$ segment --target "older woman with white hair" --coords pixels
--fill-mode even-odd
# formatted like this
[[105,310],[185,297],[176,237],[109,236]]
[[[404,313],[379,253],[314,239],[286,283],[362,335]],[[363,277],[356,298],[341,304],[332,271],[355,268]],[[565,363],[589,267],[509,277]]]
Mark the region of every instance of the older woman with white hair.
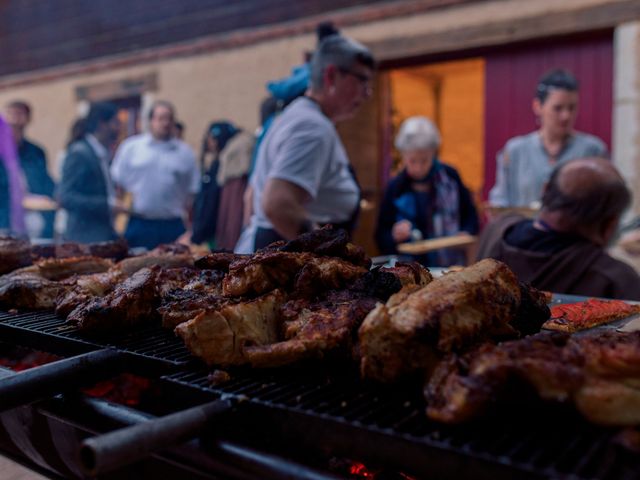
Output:
[[[476,234],[479,229],[478,216],[469,191],[462,182],[458,173],[454,168],[441,162],[437,157],[441,139],[437,128],[427,117],[415,116],[407,119],[403,122],[395,141],[395,146],[401,153],[404,168],[387,186],[380,210],[376,232],[376,239],[378,246],[383,254],[397,254],[396,245],[415,239],[426,239],[450,236],[462,232]],[[418,260],[427,265],[440,267],[464,263],[464,254],[459,251],[444,249],[421,256]]]

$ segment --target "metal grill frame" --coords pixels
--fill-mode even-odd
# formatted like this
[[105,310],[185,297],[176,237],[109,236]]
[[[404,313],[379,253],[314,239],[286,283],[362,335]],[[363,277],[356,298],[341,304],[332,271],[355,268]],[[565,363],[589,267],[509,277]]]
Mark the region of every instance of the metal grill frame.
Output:
[[281,372],[241,373],[238,378],[219,386],[210,385],[207,371],[174,373],[161,378],[169,387],[187,395],[196,391],[208,399],[230,397],[238,400],[238,421],[246,422],[246,428],[272,439],[288,439],[288,448],[325,452],[395,469],[421,477],[458,479],[468,477],[493,479],[516,478],[640,479],[640,459],[618,448],[611,441],[618,431],[589,424],[569,408],[543,408],[505,417],[498,415],[480,422],[454,427],[440,425],[426,419],[421,393],[399,388],[385,389],[355,381],[348,375],[340,381],[327,377],[304,374],[302,380]]
[[97,349],[113,347],[131,360],[131,370],[136,371],[147,371],[157,369],[173,371],[183,368],[197,361],[178,338],[172,332],[157,325],[150,325],[135,329],[122,335],[114,335],[101,339],[85,334],[75,327],[67,324],[65,319],[50,312],[33,312],[15,313],[2,311],[0,315],[0,333],[4,341],[12,341],[25,346],[38,349],[65,356],[83,354]]

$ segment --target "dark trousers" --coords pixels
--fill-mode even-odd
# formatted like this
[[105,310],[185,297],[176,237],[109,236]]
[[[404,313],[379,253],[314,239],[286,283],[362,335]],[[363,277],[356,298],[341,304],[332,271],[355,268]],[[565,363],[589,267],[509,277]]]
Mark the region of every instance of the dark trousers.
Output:
[[284,240],[274,229],[271,229],[258,227],[256,231],[255,240],[254,251],[265,247],[274,242]]
[[132,216],[129,220],[125,234],[125,237],[128,242],[130,247],[145,247],[150,250],[161,244],[171,243],[178,239],[186,230],[183,222],[181,218],[171,219],[146,219]]

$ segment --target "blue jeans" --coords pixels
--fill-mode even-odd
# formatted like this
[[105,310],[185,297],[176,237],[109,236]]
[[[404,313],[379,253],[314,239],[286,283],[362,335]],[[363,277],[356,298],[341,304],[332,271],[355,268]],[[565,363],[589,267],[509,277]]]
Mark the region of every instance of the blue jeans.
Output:
[[181,218],[171,219],[146,219],[138,217],[131,217],[127,226],[125,237],[128,242],[130,247],[145,247],[150,250],[161,244],[171,243],[178,239],[186,230],[183,222]]

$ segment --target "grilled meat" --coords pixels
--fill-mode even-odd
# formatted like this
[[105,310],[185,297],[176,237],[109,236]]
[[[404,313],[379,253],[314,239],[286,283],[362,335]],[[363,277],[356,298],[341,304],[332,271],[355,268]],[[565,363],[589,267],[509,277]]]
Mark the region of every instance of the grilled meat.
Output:
[[97,297],[76,307],[68,316],[67,322],[82,330],[104,332],[116,331],[157,319],[155,310],[157,301],[156,288],[156,278],[159,267],[151,268],[144,268],[138,271],[122,283],[117,285],[110,293],[103,297]]
[[117,239],[119,240],[87,244],[73,243],[72,242],[40,245],[33,245],[31,248],[31,255],[34,260],[49,258],[64,258],[86,256],[90,256],[110,259],[117,261],[127,257],[128,255],[128,245],[125,239]]
[[185,277],[182,282],[174,283],[165,283],[162,277],[166,272],[162,272],[161,277],[158,281],[158,290],[160,297],[160,305],[158,312],[162,318],[162,325],[166,328],[174,328],[179,324],[194,318],[208,308],[215,308],[233,302],[229,299],[222,297],[222,280],[224,273],[217,270],[207,270],[181,269]]
[[291,287],[295,284],[295,288],[307,291],[316,291],[324,289],[339,288],[352,282],[366,273],[366,269],[337,258],[327,257],[321,257],[308,253],[295,253],[271,251],[267,251],[256,254],[249,258],[233,262],[229,267],[229,272],[223,281],[223,287],[224,295],[232,297],[260,294],[270,291],[276,288]]
[[608,330],[572,337],[564,333],[543,333],[497,345],[486,344],[463,356],[451,355],[438,366],[425,388],[425,397],[428,403],[427,415],[434,420],[449,423],[460,423],[479,416],[501,399],[518,400],[518,393],[523,393],[522,383],[529,385],[541,400],[574,404],[587,419],[595,423],[606,425],[628,426],[640,424],[640,332],[622,333]]
[[249,258],[249,255],[229,253],[227,252],[216,252],[205,255],[194,262],[196,268],[204,269],[219,270],[228,273],[230,264],[237,261]]
[[366,255],[363,248],[350,243],[348,233],[343,229],[334,230],[331,226],[327,226],[304,234],[282,245],[277,246],[277,251],[288,252],[307,252],[322,256],[341,258],[351,263],[368,269],[371,265],[371,261]]
[[38,269],[39,275],[49,280],[60,280],[75,275],[81,275],[105,272],[114,265],[111,260],[95,257],[85,256],[87,257],[74,257],[59,259],[54,258],[41,260],[35,263]]
[[12,237],[0,236],[0,275],[8,273],[19,268],[31,265],[32,261],[31,260],[30,245],[28,241],[17,239]]
[[252,365],[259,367],[270,367],[293,363],[308,358],[322,358],[328,355],[351,353],[354,347],[355,333],[367,314],[372,310],[378,301],[386,299],[401,288],[402,282],[418,281],[422,284],[430,280],[431,276],[425,268],[417,264],[406,264],[398,268],[378,269],[368,272],[345,289],[323,292],[315,298],[308,296],[304,290],[296,289],[294,297],[281,308],[284,341],[260,346],[250,346],[245,349],[246,355]]
[[257,298],[239,303],[226,305],[202,312],[192,319],[177,326],[175,331],[183,340],[192,353],[210,365],[239,365],[247,363],[248,359],[245,354],[245,347],[256,345],[262,345],[276,342],[281,322],[279,312],[281,305],[286,301],[286,294],[280,290],[275,290]]
[[24,310],[40,310],[53,309],[55,306],[57,297],[67,291],[72,286],[66,283],[48,280],[32,272],[24,272],[21,274],[13,274],[8,278],[0,277],[0,305],[4,308],[14,308]]
[[57,315],[66,316],[79,306],[90,301],[96,297],[102,297],[111,292],[116,285],[126,279],[126,275],[117,268],[112,268],[105,272],[95,274],[78,276],[75,280],[75,284],[68,289],[64,290],[57,300],[55,310]]
[[193,257],[188,247],[180,244],[168,244],[159,246],[145,254],[124,259],[117,263],[116,267],[122,271],[125,275],[129,276],[143,268],[149,268],[156,265],[165,268],[193,267]]
[[307,358],[321,358],[337,350],[347,353],[351,352],[353,334],[369,311],[375,306],[376,298],[355,298],[340,303],[330,302],[309,303],[303,306],[298,302],[294,305],[284,307],[283,317],[291,319],[284,322],[284,333],[285,341],[257,346],[246,346],[245,351],[246,357],[253,366],[260,367],[271,367],[294,363]]
[[503,263],[490,259],[486,259],[460,271],[450,273],[436,279],[417,291],[402,291],[390,299],[387,305],[379,304],[366,318],[359,330],[360,369],[363,377],[389,382],[416,371],[430,371],[445,353],[466,348],[480,341],[491,338],[515,337],[519,334],[511,324],[516,317],[522,300],[521,287],[514,273]]

